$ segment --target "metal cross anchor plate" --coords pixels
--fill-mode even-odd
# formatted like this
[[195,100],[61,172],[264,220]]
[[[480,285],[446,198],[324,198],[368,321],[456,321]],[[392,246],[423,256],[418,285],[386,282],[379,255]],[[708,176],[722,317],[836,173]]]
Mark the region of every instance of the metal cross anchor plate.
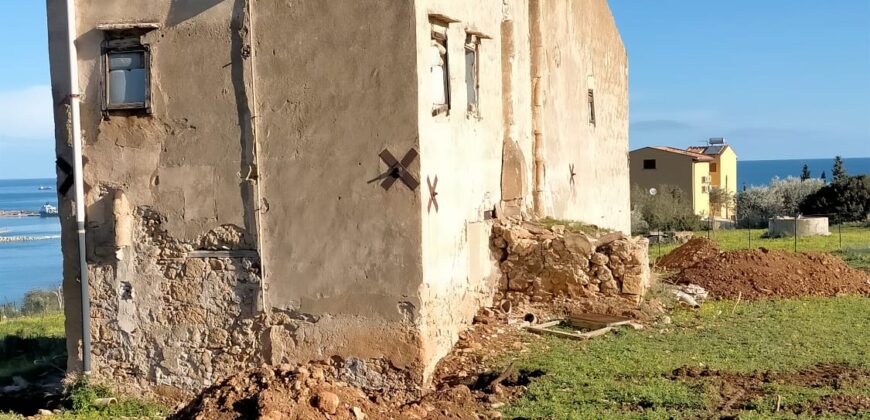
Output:
[[56,162],[57,167],[65,174],[63,181],[58,189],[58,191],[62,196],[66,196],[69,190],[73,185],[74,181],[73,176],[74,171],[72,166],[65,160],[62,157],[58,156]]
[[575,184],[575,176],[576,178],[575,166],[574,164],[570,164],[569,167],[570,183],[573,187]]
[[410,172],[407,168],[418,158],[418,153],[415,149],[410,149],[400,162],[387,150],[382,151],[379,156],[389,167],[384,180],[381,184],[382,188],[388,190],[392,187],[396,180],[401,179],[404,184],[412,190],[416,190],[420,183]]
[[432,213],[431,212],[433,205],[437,214],[439,211],[439,207],[438,203],[437,198],[438,193],[437,192],[438,176],[436,174],[434,182],[427,176],[427,182],[429,189],[430,197],[428,207],[428,212]]

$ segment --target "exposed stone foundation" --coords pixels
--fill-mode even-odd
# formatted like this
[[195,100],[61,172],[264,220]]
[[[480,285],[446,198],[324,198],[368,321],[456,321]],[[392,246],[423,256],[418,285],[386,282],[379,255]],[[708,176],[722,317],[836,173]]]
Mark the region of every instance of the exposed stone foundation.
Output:
[[549,229],[541,225],[529,222],[507,221],[493,229],[492,245],[501,255],[501,269],[504,274],[501,286],[502,291],[526,293],[535,301],[543,301],[555,296],[565,296],[575,298],[589,298],[601,294],[609,296],[622,296],[636,300],[642,297],[649,286],[651,276],[648,255],[649,241],[644,238],[629,238],[622,234],[601,232],[592,234],[567,230],[565,226],[556,225]]
[[[396,367],[391,361],[377,358],[365,359],[337,357],[325,349],[342,347],[335,342],[342,341],[348,346],[360,345],[352,333],[340,328],[358,328],[357,334],[377,339],[383,335],[407,336],[409,350],[416,338],[410,328],[367,325],[365,320],[346,320],[333,316],[318,316],[290,311],[264,310],[259,262],[246,248],[250,242],[243,231],[233,226],[225,226],[207,233],[195,244],[184,243],[170,236],[163,228],[164,218],[148,209],[135,210],[132,246],[118,250],[116,263],[91,264],[91,323],[94,374],[129,392],[151,391],[166,396],[188,395],[227,377],[260,365],[331,359],[343,375],[343,380],[363,388],[414,388],[409,366]],[[381,333],[369,331],[380,327]]]

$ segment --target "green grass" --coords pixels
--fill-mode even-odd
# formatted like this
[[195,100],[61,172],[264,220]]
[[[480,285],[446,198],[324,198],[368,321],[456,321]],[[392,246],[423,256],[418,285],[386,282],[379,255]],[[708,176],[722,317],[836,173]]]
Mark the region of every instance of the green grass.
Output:
[[[47,370],[65,369],[66,351],[64,321],[64,314],[48,314],[44,316],[22,317],[0,322],[0,385],[8,384],[14,376],[20,376],[26,379],[34,379]],[[117,403],[98,408],[95,404],[97,398],[115,397],[110,387],[100,384],[92,384],[85,380],[80,380],[69,388],[68,400],[71,408],[54,417],[60,419],[106,419],[126,417],[139,418],[163,418],[170,413],[167,409],[157,404],[132,398],[117,397]],[[6,414],[0,413],[0,420],[24,418],[10,413]]]
[[589,235],[593,235],[598,233],[605,232],[603,233],[611,232],[611,230],[594,225],[586,224],[581,222],[566,220],[562,220],[550,218],[546,218],[537,222],[547,229],[552,229],[552,227],[557,225],[564,226],[567,232],[584,233]]
[[9,384],[16,375],[26,379],[32,379],[49,370],[64,370],[66,361],[66,351],[64,323],[64,316],[60,314],[49,314],[42,316],[33,316],[16,318],[0,322],[0,385]]
[[[840,242],[840,233],[837,226],[831,227],[831,236],[806,237],[798,238],[797,249],[801,252],[837,252],[843,250],[850,254],[855,254],[854,261],[858,262],[862,253],[864,263],[870,265],[870,227],[862,226],[847,225],[842,227],[842,248]],[[773,250],[784,250],[793,251],[795,246],[794,238],[763,238],[762,236],[766,233],[765,229],[748,230],[744,229],[729,229],[709,232],[711,239],[715,240],[722,250],[732,250],[762,247]],[[679,245],[673,244],[663,244],[659,246],[651,243],[650,254],[653,259],[667,254]],[[696,232],[694,236],[708,238],[708,232]]]
[[[740,303],[732,316],[734,302],[724,301],[707,303],[698,312],[680,311],[673,314],[674,323],[663,329],[651,328],[641,331],[625,331],[591,340],[585,344],[557,338],[547,338],[541,348],[518,361],[517,367],[530,370],[541,369],[547,374],[531,385],[528,393],[505,411],[507,417],[575,419],[598,418],[705,418],[716,415],[715,404],[719,395],[703,382],[672,381],[667,375],[682,366],[701,367],[740,373],[759,371],[796,371],[822,363],[847,363],[855,366],[870,367],[870,299],[858,297],[841,297]],[[870,388],[864,383],[844,386],[839,389],[779,386],[767,389],[764,397],[754,403],[754,409],[741,413],[741,418],[768,418],[773,416],[776,395],[782,395],[784,409],[832,394],[870,396]]]

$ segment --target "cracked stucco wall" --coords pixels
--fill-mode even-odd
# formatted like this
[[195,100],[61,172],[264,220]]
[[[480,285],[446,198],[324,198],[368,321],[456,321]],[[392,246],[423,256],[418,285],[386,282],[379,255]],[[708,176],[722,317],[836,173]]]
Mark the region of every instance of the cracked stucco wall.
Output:
[[[539,0],[542,5],[543,40],[545,53],[543,126],[545,141],[546,176],[545,191],[547,214],[555,218],[575,220],[628,233],[630,229],[630,196],[628,154],[628,60],[626,51],[606,0]],[[588,89],[594,89],[596,125],[589,123]],[[571,170],[572,164],[575,175],[572,183]]]
[[[196,390],[245,367],[320,359],[367,360],[383,371],[403,372],[411,383],[423,384],[479,308],[492,300],[500,274],[488,246],[492,227],[484,212],[502,209],[502,199],[511,200],[519,212],[529,213],[533,186],[529,0],[471,2],[456,0],[283,1],[279,0],[161,0],[136,5],[96,0],[78,0],[77,44],[81,76],[89,264],[95,372],[133,389]],[[624,196],[620,185],[627,144],[627,102],[624,51],[604,0],[553,1],[544,22],[558,32],[548,42],[550,103],[546,107],[548,185],[552,216],[574,218],[617,229],[628,214],[627,163]],[[154,22],[161,26],[141,39],[152,48],[152,116],[103,115],[100,108],[102,23]],[[431,117],[428,57],[430,13],[458,20],[450,29],[453,112],[447,117]],[[47,0],[58,157],[72,161],[68,124],[64,1]],[[72,197],[61,197],[69,368],[80,369],[80,300]],[[467,29],[482,35],[480,117],[466,115],[463,45]],[[586,94],[574,99],[570,76],[587,73],[590,59],[595,71],[600,125],[592,133],[561,109],[574,107],[582,115]],[[399,181],[386,191],[377,179],[389,169],[379,156],[385,150],[400,159],[413,149],[420,153],[407,168],[422,183],[414,190]],[[569,161],[576,163],[580,177],[571,195],[555,172]],[[429,184],[437,177],[439,210],[429,210]],[[518,178],[502,178],[505,164]],[[505,183],[512,183],[510,197],[501,197]]]

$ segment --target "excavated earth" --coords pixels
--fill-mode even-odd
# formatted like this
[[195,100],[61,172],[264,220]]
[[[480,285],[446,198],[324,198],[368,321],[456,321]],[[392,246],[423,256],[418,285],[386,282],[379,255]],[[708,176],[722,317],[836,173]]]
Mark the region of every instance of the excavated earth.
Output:
[[546,303],[534,302],[529,296],[512,292],[499,294],[496,300],[502,303],[510,301],[510,306],[482,309],[469,329],[463,333],[453,351],[442,360],[436,369],[433,383],[434,391],[421,396],[417,391],[397,392],[395,385],[376,390],[358,387],[342,380],[341,363],[333,361],[296,366],[264,367],[236,375],[204,391],[175,414],[172,419],[227,419],[250,418],[273,419],[322,419],[326,415],[332,419],[462,419],[501,418],[497,410],[523,394],[528,386],[546,372],[516,370],[511,363],[504,367],[506,355],[515,359],[542,345],[540,337],[524,332],[525,318],[533,315],[539,319],[557,319],[576,313],[598,312],[629,317],[646,323],[665,311],[655,303],[639,303],[620,297],[605,297],[589,300],[558,298]]
[[823,364],[795,372],[769,372],[737,373],[698,368],[683,367],[675,370],[668,379],[702,385],[717,392],[715,411],[721,415],[734,415],[742,409],[751,409],[758,399],[775,400],[776,396],[771,394],[769,390],[773,385],[795,386],[815,389],[830,388],[831,392],[816,400],[793,404],[786,401],[785,410],[797,415],[809,416],[832,415],[852,415],[859,416],[870,412],[870,398],[858,395],[838,394],[841,389],[864,386],[870,377],[870,369],[839,364]]
[[694,284],[704,287],[715,299],[749,299],[802,297],[807,296],[870,295],[870,274],[849,267],[841,258],[822,253],[795,253],[784,251],[772,251],[763,249],[720,252],[713,242],[705,239],[693,239],[659,261],[659,265],[665,269],[679,271],[673,279],[677,284]]

